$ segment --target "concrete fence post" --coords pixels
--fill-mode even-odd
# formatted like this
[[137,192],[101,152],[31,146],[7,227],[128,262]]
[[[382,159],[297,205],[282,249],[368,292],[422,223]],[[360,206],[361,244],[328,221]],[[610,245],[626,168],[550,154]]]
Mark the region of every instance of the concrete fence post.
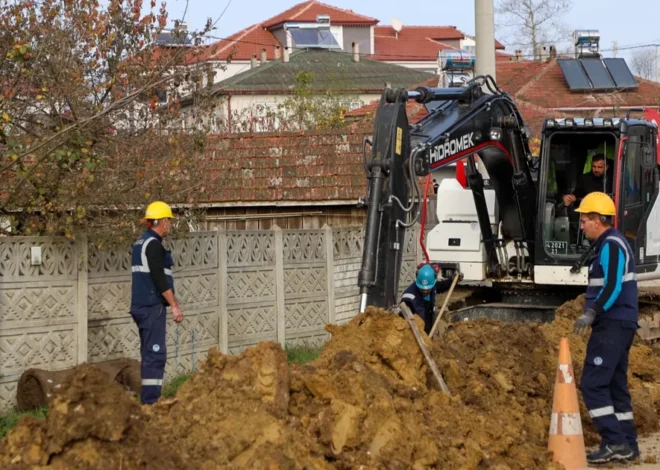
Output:
[[78,344],[77,345],[77,365],[88,361],[88,265],[88,238],[82,235],[76,242],[77,274],[77,308],[76,315]]
[[326,254],[326,270],[327,284],[328,306],[328,316],[327,321],[331,324],[336,324],[336,310],[334,282],[334,242],[332,229],[327,224],[323,225]]
[[227,299],[227,294],[228,272],[227,267],[228,263],[227,254],[227,236],[225,228],[222,227],[217,230],[218,270],[218,295],[219,309],[218,307],[219,348],[222,353],[228,354],[229,350],[228,345],[228,322]]
[[275,254],[276,262],[275,269],[276,291],[277,332],[277,340],[283,347],[285,346],[286,336],[285,306],[284,287],[284,245],[282,229],[278,225],[273,225],[272,229],[274,233],[275,247]]

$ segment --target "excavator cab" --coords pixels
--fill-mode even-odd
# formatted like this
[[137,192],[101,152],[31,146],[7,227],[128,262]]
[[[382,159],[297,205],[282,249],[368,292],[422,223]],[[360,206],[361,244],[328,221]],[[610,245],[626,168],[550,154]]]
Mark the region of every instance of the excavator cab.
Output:
[[597,190],[610,194],[617,207],[616,227],[624,233],[636,254],[639,274],[654,273],[658,267],[660,238],[658,192],[657,127],[649,121],[623,118],[584,118],[547,119],[543,124],[538,179],[538,200],[537,241],[535,249],[534,283],[584,285],[586,272],[570,272],[571,266],[585,264],[591,245],[580,229],[578,215],[575,211],[586,192]]

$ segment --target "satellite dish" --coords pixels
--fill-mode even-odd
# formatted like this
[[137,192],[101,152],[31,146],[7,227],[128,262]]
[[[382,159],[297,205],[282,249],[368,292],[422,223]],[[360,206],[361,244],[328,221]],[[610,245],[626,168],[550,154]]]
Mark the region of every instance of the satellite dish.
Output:
[[400,20],[394,17],[391,18],[391,23],[394,30],[394,31],[398,33],[399,32],[402,30],[402,24]]

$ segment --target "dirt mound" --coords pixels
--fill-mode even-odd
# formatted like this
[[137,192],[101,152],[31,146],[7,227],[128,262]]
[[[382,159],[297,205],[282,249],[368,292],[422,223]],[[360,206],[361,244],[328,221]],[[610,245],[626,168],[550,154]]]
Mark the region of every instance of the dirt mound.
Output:
[[186,466],[180,468],[193,469],[240,468],[261,469],[319,469],[332,468],[323,459],[319,446],[288,419],[289,385],[289,373],[286,354],[277,343],[262,343],[237,357],[229,357],[212,350],[202,369],[181,387],[174,400],[161,403],[149,409],[152,418],[152,427],[160,429],[168,446],[177,449]]
[[[518,428],[526,435],[535,436],[539,447],[547,443],[547,430],[550,417],[559,341],[563,337],[569,337],[575,374],[579,383],[586,351],[586,338],[572,334],[574,320],[583,312],[584,300],[582,296],[563,305],[557,310],[555,321],[547,324],[519,323],[504,323],[488,320],[480,320],[452,325],[443,339],[435,343],[433,352],[451,391],[460,395],[468,406],[499,416],[506,415],[510,425]],[[642,434],[658,430],[660,407],[660,359],[642,340],[636,340],[630,354],[629,379],[637,428]],[[588,445],[595,444],[599,441],[580,395],[580,402],[585,438]]]
[[347,325],[328,327],[333,336],[316,362],[293,369],[289,411],[323,447],[327,459],[334,462],[336,468],[426,468],[469,469],[497,467],[515,469],[547,468],[548,456],[541,441],[546,423],[539,422],[534,436],[520,432],[522,428],[513,425],[507,414],[492,415],[465,402],[463,396],[457,393],[450,397],[438,391],[429,379],[428,369],[405,320],[375,309],[367,309],[366,313],[358,316]]
[[176,469],[184,467],[182,461],[173,448],[159,444],[159,434],[148,427],[149,420],[145,417],[136,401],[131,399],[121,386],[109,383],[105,372],[95,366],[85,364],[76,368],[70,377],[64,382],[60,392],[51,402],[47,418],[41,421],[31,418],[24,419],[0,444],[0,467],[4,469],[34,468],[47,465],[51,468],[65,470],[115,468],[131,469],[146,468]]

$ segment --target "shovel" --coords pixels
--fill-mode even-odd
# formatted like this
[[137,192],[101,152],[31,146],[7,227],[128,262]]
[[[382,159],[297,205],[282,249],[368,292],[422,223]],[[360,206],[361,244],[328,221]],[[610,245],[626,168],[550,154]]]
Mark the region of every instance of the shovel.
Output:
[[460,278],[460,273],[457,271],[455,274],[453,281],[449,290],[446,296],[443,304],[430,332],[429,337],[432,340],[433,336],[437,329],[440,321],[448,304],[450,298]]

